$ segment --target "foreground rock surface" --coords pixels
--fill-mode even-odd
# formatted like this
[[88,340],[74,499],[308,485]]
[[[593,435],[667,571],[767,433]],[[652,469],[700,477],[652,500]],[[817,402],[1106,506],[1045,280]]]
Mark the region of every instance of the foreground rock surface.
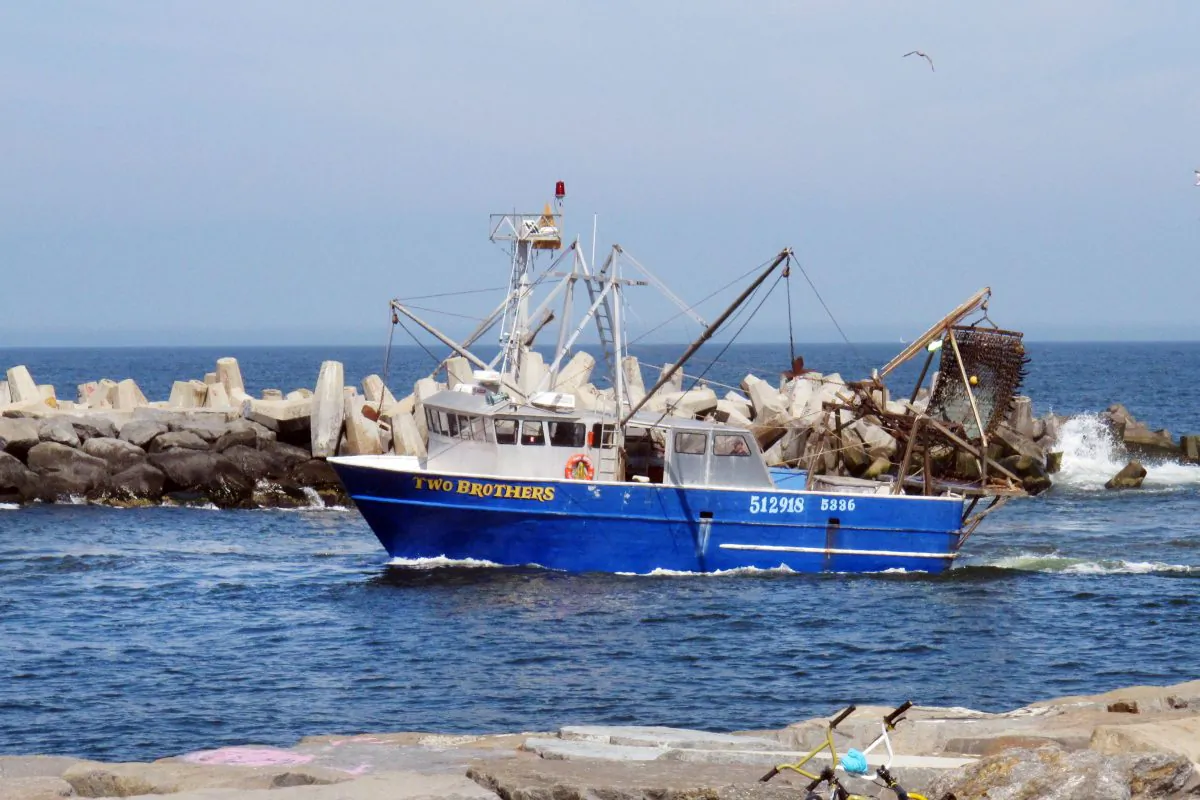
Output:
[[[653,726],[566,726],[554,733],[466,736],[408,733],[308,737],[289,749],[251,744],[196,752],[148,763],[111,764],[50,756],[0,756],[0,800],[39,800],[60,797],[169,796],[173,798],[312,798],[502,798],[506,800],[780,800],[798,798],[803,779],[786,771],[766,785],[758,780],[771,765],[797,761],[824,732],[827,716],[768,731],[721,733]],[[1193,759],[1200,750],[1200,681],[1165,687],[1132,687],[1099,695],[1061,698],[998,714],[960,708],[914,707],[893,735],[892,771],[907,788],[937,800],[1034,800],[1200,798],[1200,782]],[[862,706],[840,726],[839,746],[863,746],[878,733],[880,720],[890,707]],[[889,798],[863,778],[842,777],[850,791]],[[868,759],[873,766],[883,763],[877,750]],[[817,772],[826,761],[818,758],[810,764]]]

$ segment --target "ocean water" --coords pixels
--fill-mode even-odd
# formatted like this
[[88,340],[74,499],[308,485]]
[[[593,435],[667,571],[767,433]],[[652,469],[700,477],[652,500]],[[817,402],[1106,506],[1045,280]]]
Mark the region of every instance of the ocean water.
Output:
[[[854,702],[945,704],[1000,710],[1054,696],[1195,679],[1200,666],[1200,466],[1152,463],[1142,492],[1108,493],[1101,486],[1123,463],[1091,413],[1119,401],[1152,426],[1200,433],[1200,403],[1177,388],[1200,368],[1200,344],[1032,344],[1026,385],[1036,411],[1073,415],[1063,434],[1064,468],[1049,494],[1013,503],[983,523],[948,574],[808,575],[758,570],[719,575],[581,576],[463,564],[391,564],[356,511],[344,509],[233,511],[164,508],[120,510],[85,506],[0,507],[0,753],[55,753],[111,760],[146,760],[219,745],[258,743],[286,746],[309,734],[412,730],[467,732],[546,730],[573,723],[663,724],[723,730],[777,727]],[[0,350],[0,367],[22,362],[66,398],[86,379],[134,377],[152,398],[165,397],[173,379],[201,377],[222,354],[238,356],[250,391],[313,385],[321,359],[343,360],[349,383],[383,368],[383,348]],[[745,345],[711,351],[692,366],[712,381],[733,385],[748,370],[766,377],[788,362],[788,346]],[[886,361],[896,347],[806,345],[801,350],[811,368],[857,378]],[[433,363],[420,349],[393,351],[388,382],[399,395]],[[640,352],[647,362],[667,362],[679,349],[663,347]],[[890,384],[901,394],[915,377],[916,364]]]

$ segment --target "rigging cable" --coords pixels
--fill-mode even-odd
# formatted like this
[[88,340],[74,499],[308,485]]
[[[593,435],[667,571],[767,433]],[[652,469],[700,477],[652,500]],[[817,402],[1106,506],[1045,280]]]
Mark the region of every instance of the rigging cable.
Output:
[[782,274],[783,278],[787,279],[787,309],[789,336],[789,350],[790,364],[794,364],[796,357],[793,329],[792,297],[790,279],[790,269],[793,256],[789,253],[788,259],[784,266]]
[[859,362],[859,366],[864,368],[869,373],[871,369],[870,365],[853,343],[848,338],[826,303],[825,302],[801,263],[797,259],[795,262],[800,271],[845,342],[849,346],[855,357]]
[[389,307],[391,319],[384,361],[382,378],[384,390],[380,394],[379,402],[376,411],[376,421],[381,414],[383,402],[387,392],[387,385],[389,370],[391,352],[395,327],[399,322],[399,318],[397,313],[394,308]]
[[687,308],[678,312],[653,328],[645,332],[632,341],[628,342],[626,346],[635,344],[684,314],[694,310],[698,306],[721,292],[742,281],[748,276],[760,271],[770,260],[760,263],[743,274],[736,277],[725,285],[720,287]]
[[[742,324],[720,351],[715,358],[711,360],[699,374],[695,376],[689,389],[694,389],[737,339],[774,291],[782,277],[781,274],[765,293],[752,312],[748,314]],[[670,412],[669,406],[660,416],[654,425],[659,424]],[[743,309],[737,313],[741,314],[745,310]]]

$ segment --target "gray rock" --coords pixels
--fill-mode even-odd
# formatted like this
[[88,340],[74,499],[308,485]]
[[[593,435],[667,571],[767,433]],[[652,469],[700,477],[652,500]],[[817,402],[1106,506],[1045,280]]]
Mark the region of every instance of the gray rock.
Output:
[[154,502],[161,500],[166,483],[166,478],[163,472],[146,462],[143,457],[143,460],[117,473],[109,479],[106,494],[107,499],[122,502],[127,502],[143,500]]
[[260,446],[263,451],[283,459],[289,468],[312,459],[311,453],[305,448],[278,441],[272,441]]
[[75,795],[73,787],[61,778],[46,776],[38,776],[0,780],[0,800],[57,800],[61,798],[71,797]]
[[32,419],[0,417],[0,438],[6,442],[5,451],[19,458],[24,458],[30,449],[39,443],[38,422]]
[[323,459],[314,458],[292,467],[287,476],[300,485],[320,489],[341,489],[341,483],[332,467]]
[[219,507],[247,507],[252,497],[255,482],[240,472],[234,463],[222,455],[208,451],[177,449],[149,455],[149,461],[167,476],[166,491],[192,491],[202,493]]
[[111,419],[99,415],[77,416],[62,416],[60,419],[66,420],[74,427],[77,434],[81,440],[85,441],[92,438],[116,438],[118,434],[117,427]]
[[107,462],[77,449],[53,442],[43,442],[30,449],[27,458],[28,467],[43,478],[43,488],[39,489],[38,496],[47,500],[68,495],[83,496],[92,494],[104,486],[108,475]]
[[259,438],[255,431],[247,427],[239,427],[241,428],[228,430],[210,446],[214,452],[222,453],[235,446],[240,446],[257,449]]
[[170,418],[167,424],[171,432],[188,432],[194,434],[208,444],[215,442],[228,430],[228,422],[223,418],[213,418],[180,416]]
[[1042,800],[1128,800],[1132,797],[1146,800],[1175,796],[1187,786],[1193,775],[1193,766],[1185,756],[1160,754],[1108,755],[1089,750],[1069,751],[1053,745],[1034,749],[1010,749],[937,777],[925,793],[930,798],[952,797],[958,800],[985,798],[992,800],[1022,800],[1027,797]]
[[1140,488],[1146,476],[1147,472],[1143,465],[1136,460],[1132,460],[1104,485],[1106,489],[1119,489]]
[[351,780],[352,776],[345,773],[304,764],[296,764],[250,769],[224,764],[205,765],[176,761],[160,761],[152,763],[115,763],[81,762],[67,769],[62,776],[82,797],[123,797],[152,794],[173,794],[191,791],[220,789],[244,791],[258,789],[265,790],[298,785],[326,785]]
[[500,761],[472,764],[466,775],[506,800],[621,800],[697,800],[798,800],[797,787],[783,782],[766,784],[757,782],[763,771],[762,766],[714,765],[661,760],[628,762],[593,760],[555,760],[534,759]]
[[26,502],[34,496],[34,490],[38,480],[36,475],[25,467],[18,458],[8,453],[0,451],[0,502],[11,503]]
[[155,437],[148,448],[149,453],[159,453],[177,449],[192,450],[209,450],[210,443],[192,430],[179,430],[161,434]]
[[257,450],[250,446],[238,444],[229,447],[223,451],[223,455],[235,464],[242,473],[252,480],[256,481],[269,478],[281,478],[289,472],[289,465],[284,459],[270,452]]
[[58,443],[77,449],[81,443],[80,439],[73,425],[68,421],[62,418],[50,418],[41,422],[38,430],[38,434],[41,441]]
[[110,472],[117,473],[145,460],[146,452],[140,447],[130,442],[120,439],[104,437],[91,438],[84,442],[81,448],[85,453],[102,459],[108,463]]
[[119,438],[145,449],[155,437],[167,433],[168,429],[167,425],[159,421],[144,419],[133,419],[121,426]]

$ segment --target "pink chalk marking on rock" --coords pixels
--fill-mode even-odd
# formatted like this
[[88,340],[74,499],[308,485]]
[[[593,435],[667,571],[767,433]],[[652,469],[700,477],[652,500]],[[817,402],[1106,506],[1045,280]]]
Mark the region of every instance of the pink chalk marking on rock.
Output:
[[276,748],[256,748],[235,746],[195,752],[183,756],[183,760],[191,763],[251,766],[266,766],[310,763],[314,756]]

